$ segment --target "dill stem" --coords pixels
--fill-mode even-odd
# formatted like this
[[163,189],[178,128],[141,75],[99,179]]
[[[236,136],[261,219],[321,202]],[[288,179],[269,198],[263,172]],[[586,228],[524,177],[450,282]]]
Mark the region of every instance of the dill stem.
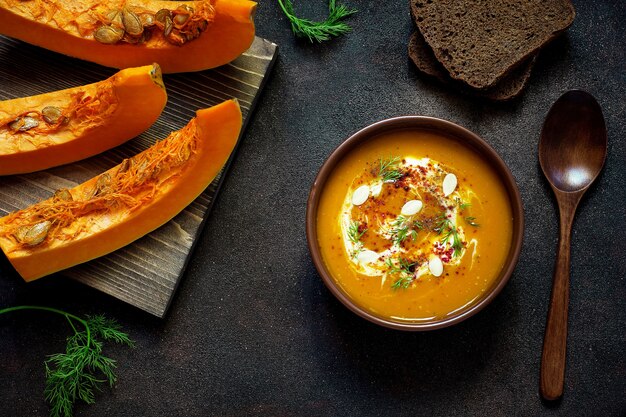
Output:
[[42,306],[38,306],[22,305],[23,306],[7,307],[9,308],[0,309],[0,315],[3,314],[15,311],[26,310],[37,310],[51,312],[62,315],[69,321],[71,326],[75,333],[78,333],[71,320],[75,320],[81,323],[85,327],[87,336],[87,341],[86,346],[89,346],[91,341],[91,332],[87,321],[77,316],[55,308]]

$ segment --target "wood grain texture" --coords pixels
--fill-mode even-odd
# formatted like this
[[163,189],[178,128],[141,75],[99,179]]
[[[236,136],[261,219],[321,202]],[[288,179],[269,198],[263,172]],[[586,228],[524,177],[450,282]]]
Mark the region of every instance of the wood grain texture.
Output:
[[[163,75],[168,94],[168,103],[161,117],[148,131],[119,147],[83,161],[30,174],[0,177],[0,216],[25,207],[50,196],[58,188],[70,188],[85,181],[149,147],[156,141],[164,138],[172,131],[183,127],[199,108],[208,107],[234,97],[238,99],[244,118],[242,135],[277,54],[277,45],[271,42],[257,37],[249,50],[230,64],[211,70],[194,73]],[[235,152],[225,167],[202,195],[167,224],[129,245],[110,254],[62,272],[62,274],[95,288],[159,317],[165,315],[193,250],[195,244]],[[67,57],[5,37],[0,36],[0,100],[4,100],[43,93],[99,81],[113,74],[117,70]]]

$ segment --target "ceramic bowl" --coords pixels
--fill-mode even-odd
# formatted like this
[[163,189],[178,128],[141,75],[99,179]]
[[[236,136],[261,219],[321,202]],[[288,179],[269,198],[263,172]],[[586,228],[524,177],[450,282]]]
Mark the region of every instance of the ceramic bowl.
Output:
[[[436,118],[419,116],[402,116],[377,122],[359,131],[351,136],[335,149],[322,166],[311,188],[306,209],[306,230],[308,245],[315,266],[326,286],[346,307],[358,315],[374,323],[390,328],[411,331],[420,331],[438,329],[458,323],[479,312],[497,296],[507,283],[518,261],[522,245],[524,218],[521,197],[514,178],[507,166],[494,149],[480,137],[467,129],[448,121]],[[412,322],[399,322],[377,316],[356,304],[337,284],[329,272],[322,258],[318,242],[316,223],[319,201],[327,179],[339,162],[348,154],[361,144],[378,135],[400,129],[421,131],[425,130],[444,135],[463,144],[478,153],[486,164],[490,165],[500,179],[508,195],[513,217],[512,243],[504,265],[494,284],[483,295],[467,306],[447,316],[426,321]]]

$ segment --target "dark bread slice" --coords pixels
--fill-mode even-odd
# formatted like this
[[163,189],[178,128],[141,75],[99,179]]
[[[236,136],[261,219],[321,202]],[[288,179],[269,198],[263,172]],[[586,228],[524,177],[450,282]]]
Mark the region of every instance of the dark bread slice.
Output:
[[532,56],[493,86],[489,88],[481,90],[474,89],[466,85],[451,78],[446,70],[437,60],[432,51],[417,29],[411,36],[409,40],[408,49],[409,56],[416,66],[418,70],[441,81],[442,83],[454,86],[463,93],[475,95],[496,101],[504,101],[512,99],[518,96],[524,89],[529,79],[533,67],[536,60],[536,54]]
[[411,13],[421,33],[432,49],[437,59],[446,69],[452,78],[462,81],[474,88],[483,89],[492,86],[529,56],[570,26],[574,19],[575,11],[569,0],[410,0]]

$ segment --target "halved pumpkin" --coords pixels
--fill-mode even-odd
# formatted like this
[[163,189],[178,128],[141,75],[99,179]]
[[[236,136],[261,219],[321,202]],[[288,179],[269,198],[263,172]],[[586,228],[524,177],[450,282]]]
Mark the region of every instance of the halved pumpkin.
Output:
[[87,85],[34,96],[15,99],[0,102],[0,175],[32,172],[80,160],[117,146],[147,130],[159,117],[167,101],[167,96],[158,64],[148,66],[125,69],[102,81]]
[[36,0],[0,0],[0,33],[61,53],[110,67],[123,68],[144,65],[157,61],[165,73],[196,71],[216,67],[230,62],[250,47],[255,35],[253,16],[257,3],[247,0],[203,0],[197,1],[119,0],[103,2],[96,0],[49,0],[44,2]]
[[237,141],[242,123],[240,108],[236,100],[230,100],[211,108],[199,110],[187,126],[170,134],[166,139],[103,173],[71,189],[58,190],[50,199],[0,218],[0,247],[17,271],[27,282],[106,254],[126,245],[164,224],[186,207],[210,184],[228,159]]

